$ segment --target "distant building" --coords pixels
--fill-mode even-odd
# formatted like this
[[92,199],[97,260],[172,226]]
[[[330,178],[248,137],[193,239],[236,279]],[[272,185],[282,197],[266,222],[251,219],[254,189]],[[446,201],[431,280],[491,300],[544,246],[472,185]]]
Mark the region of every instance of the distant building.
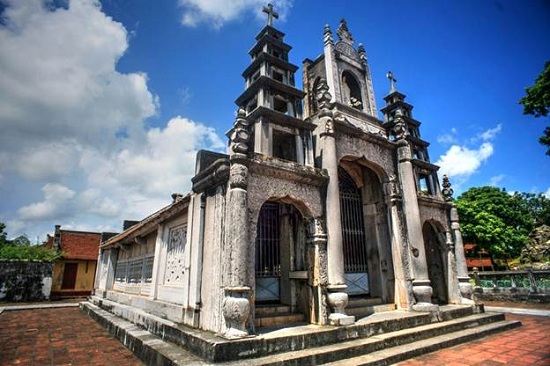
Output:
[[54,236],[48,235],[46,242],[44,245],[47,248],[55,249],[63,253],[63,257],[55,262],[51,295],[52,299],[65,297],[84,296],[91,295],[94,285],[94,281],[99,247],[102,237],[102,233],[65,230],[61,230],[61,225],[56,225]]
[[490,271],[494,270],[494,264],[489,253],[484,249],[477,249],[477,245],[472,243],[464,244],[464,247],[468,271],[473,271],[475,266],[479,271]]

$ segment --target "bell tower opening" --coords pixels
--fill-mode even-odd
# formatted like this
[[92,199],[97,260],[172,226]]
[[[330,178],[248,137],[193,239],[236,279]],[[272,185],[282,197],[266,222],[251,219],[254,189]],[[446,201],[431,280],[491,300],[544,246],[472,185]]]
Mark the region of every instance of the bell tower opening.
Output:
[[342,75],[343,100],[347,105],[356,109],[363,110],[363,103],[361,93],[361,89],[359,84],[354,76],[348,71],[344,71]]

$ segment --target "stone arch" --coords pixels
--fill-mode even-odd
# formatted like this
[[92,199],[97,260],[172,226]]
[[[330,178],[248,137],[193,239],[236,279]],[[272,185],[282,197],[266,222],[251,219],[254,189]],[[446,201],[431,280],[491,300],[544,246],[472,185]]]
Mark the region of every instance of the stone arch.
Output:
[[[357,228],[347,227],[350,218],[361,221],[363,232],[363,243],[367,259],[365,272],[368,276],[369,288],[368,295],[381,298],[387,302],[393,302],[394,284],[393,262],[391,248],[390,228],[388,221],[388,209],[386,203],[384,185],[389,180],[384,170],[379,166],[368,161],[364,158],[346,156],[340,160],[339,168],[340,172],[339,177],[345,172],[346,179],[352,180],[360,196],[360,207],[351,208],[349,203],[343,201],[343,194],[341,189],[341,205],[343,236],[346,243],[346,230],[357,231]],[[355,276],[345,275],[350,281]],[[357,295],[351,290],[351,295]],[[357,218],[358,213],[362,217]],[[344,243],[344,247],[348,244]]]
[[344,70],[341,77],[342,93],[342,102],[345,104],[357,109],[362,110],[364,109],[364,104],[362,95],[361,86],[356,77],[350,70]]
[[309,296],[308,287],[306,281],[294,279],[292,273],[303,272],[308,269],[307,256],[307,225],[311,216],[311,212],[305,203],[293,197],[287,195],[282,197],[272,197],[264,201],[258,213],[254,238],[255,297],[258,304],[277,303],[290,307],[291,312],[307,315],[309,308]]
[[428,276],[430,280],[433,291],[432,298],[432,303],[441,305],[449,303],[448,276],[449,276],[447,262],[445,236],[444,225],[437,221],[433,220],[428,220],[423,223],[422,230],[426,255],[426,263],[428,271]]

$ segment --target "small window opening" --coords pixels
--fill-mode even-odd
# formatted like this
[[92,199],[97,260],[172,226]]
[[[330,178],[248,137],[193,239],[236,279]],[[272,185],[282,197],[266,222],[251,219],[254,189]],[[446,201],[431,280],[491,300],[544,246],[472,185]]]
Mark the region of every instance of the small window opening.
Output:
[[428,195],[434,195],[434,191],[430,181],[429,176],[425,175],[421,175],[418,181],[418,187],[421,194]]
[[273,108],[277,111],[286,114],[288,111],[288,104],[286,100],[279,98],[275,97],[273,100],[274,104]]
[[277,158],[297,162],[296,145],[296,139],[295,135],[281,131],[277,130],[273,130],[272,143],[273,141],[273,156]]
[[273,79],[282,83],[283,83],[284,77],[283,73],[279,72],[274,70],[273,73]]
[[345,71],[342,76],[342,80],[344,95],[344,101],[350,106],[356,109],[362,110],[363,106],[360,87],[355,77],[349,72]]

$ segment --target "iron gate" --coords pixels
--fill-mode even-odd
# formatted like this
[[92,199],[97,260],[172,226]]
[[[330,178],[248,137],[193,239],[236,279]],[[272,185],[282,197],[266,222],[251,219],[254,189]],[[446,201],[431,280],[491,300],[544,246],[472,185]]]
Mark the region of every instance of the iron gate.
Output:
[[278,301],[280,298],[280,275],[281,271],[280,240],[280,219],[279,210],[280,204],[266,201],[260,210],[257,227],[257,234],[255,246],[256,298],[257,301]]
[[346,282],[348,294],[353,295],[368,294],[369,290],[367,244],[366,241],[361,191],[357,187],[354,181],[344,169],[339,167],[339,183],[341,210],[341,217],[343,241],[345,278]]

